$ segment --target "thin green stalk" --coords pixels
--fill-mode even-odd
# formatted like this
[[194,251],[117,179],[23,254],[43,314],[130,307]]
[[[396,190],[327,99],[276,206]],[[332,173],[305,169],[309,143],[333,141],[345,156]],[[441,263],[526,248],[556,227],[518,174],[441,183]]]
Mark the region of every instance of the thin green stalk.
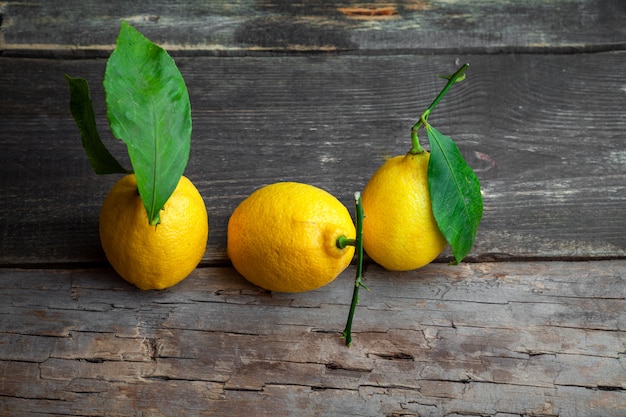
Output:
[[352,337],[351,333],[353,320],[356,307],[359,301],[358,294],[361,287],[370,290],[362,283],[363,271],[363,241],[362,237],[363,233],[362,228],[363,220],[364,216],[361,201],[361,196],[359,192],[354,193],[356,209],[356,238],[354,244],[357,255],[357,268],[355,282],[351,304],[347,321],[343,334],[347,346],[351,346],[352,342]]
[[439,76],[448,80],[446,84],[434,100],[422,114],[416,124],[412,127],[411,136],[412,147],[409,152],[413,154],[418,154],[424,152],[424,150],[419,142],[418,135],[418,130],[422,125],[426,125],[428,117],[430,114],[454,84],[461,81],[465,78],[465,72],[469,66],[469,64],[465,63],[453,74],[449,76]]

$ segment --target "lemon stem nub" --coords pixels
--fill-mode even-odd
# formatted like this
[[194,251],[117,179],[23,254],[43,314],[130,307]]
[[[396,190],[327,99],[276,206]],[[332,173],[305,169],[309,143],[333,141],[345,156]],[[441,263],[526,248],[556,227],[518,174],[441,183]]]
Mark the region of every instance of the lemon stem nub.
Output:
[[356,246],[356,239],[352,239],[348,238],[347,237],[342,235],[343,236],[338,237],[336,241],[336,247],[340,249],[344,249],[348,246]]
[[412,147],[409,153],[414,154],[418,154],[424,152],[424,149],[420,145],[417,133],[421,126],[426,126],[428,117],[433,110],[446,94],[451,87],[456,83],[465,80],[465,72],[469,66],[469,64],[465,62],[454,74],[447,76],[438,76],[440,77],[449,80],[434,100],[422,114],[416,124],[412,127],[411,134]]
[[357,267],[355,283],[351,304],[347,321],[342,337],[345,339],[347,346],[351,346],[352,342],[351,330],[356,306],[359,301],[358,295],[360,287],[370,290],[362,283],[363,269],[363,227],[362,227],[364,215],[361,200],[361,194],[356,191],[354,195],[356,208],[356,230],[355,249],[357,256]]

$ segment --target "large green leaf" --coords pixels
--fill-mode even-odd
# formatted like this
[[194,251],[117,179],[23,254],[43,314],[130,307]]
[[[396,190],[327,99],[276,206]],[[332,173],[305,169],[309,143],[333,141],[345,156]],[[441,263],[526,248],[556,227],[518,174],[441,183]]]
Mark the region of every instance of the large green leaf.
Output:
[[92,167],[97,174],[127,173],[128,171],[115,159],[102,142],[98,133],[93,106],[87,81],[81,78],[73,78],[66,74],[66,77],[70,91],[70,110],[80,132],[82,143]]
[[155,225],[160,221],[160,211],[175,189],[189,159],[191,128],[191,111],[188,93],[184,80],[174,61],[165,50],[151,42],[129,24],[123,21],[116,46],[107,63],[104,80],[108,120],[113,134],[127,144],[129,155],[137,180],[139,192],[147,211],[150,224]]
[[478,226],[482,217],[483,205],[479,180],[474,172],[464,159],[455,143],[449,138],[439,132],[427,123],[425,126],[427,131],[431,152],[428,169],[428,182],[434,217],[442,233],[451,246],[457,264],[471,251],[476,235]]

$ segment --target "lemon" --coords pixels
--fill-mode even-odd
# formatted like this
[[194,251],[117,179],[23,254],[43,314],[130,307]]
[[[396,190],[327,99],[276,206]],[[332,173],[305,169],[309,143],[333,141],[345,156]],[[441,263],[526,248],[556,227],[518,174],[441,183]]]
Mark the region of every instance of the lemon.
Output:
[[161,222],[156,226],[150,226],[147,213],[138,191],[135,175],[131,174],[122,178],[111,188],[102,205],[100,215],[100,236],[102,247],[109,262],[120,276],[140,289],[163,289],[173,286],[188,276],[200,262],[205,252],[208,235],[208,215],[201,195],[189,179],[182,176],[175,190],[166,203],[160,214]]
[[437,226],[432,210],[428,186],[427,170],[430,154],[425,151],[418,154],[401,155],[388,159],[374,174],[368,182],[362,193],[362,204],[365,217],[363,224],[363,245],[368,256],[386,269],[400,271],[417,269],[431,262],[443,251],[447,242]]
[[265,186],[255,191],[238,205],[231,216],[228,225],[227,252],[236,270],[250,282],[265,289],[280,292],[302,292],[320,288],[333,280],[351,263],[355,247],[337,248],[336,241],[341,235],[354,240],[356,233],[349,211],[339,200],[329,193],[311,185],[293,182],[280,182]]

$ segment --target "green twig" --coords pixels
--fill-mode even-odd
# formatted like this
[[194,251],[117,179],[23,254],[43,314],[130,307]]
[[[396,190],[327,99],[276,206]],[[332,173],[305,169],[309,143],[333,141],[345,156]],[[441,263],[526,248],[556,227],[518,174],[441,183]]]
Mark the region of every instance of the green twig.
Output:
[[345,339],[347,347],[352,345],[352,338],[351,334],[353,319],[356,307],[359,301],[358,294],[361,287],[370,290],[362,283],[363,271],[363,250],[362,227],[364,217],[360,192],[354,193],[356,208],[356,239],[354,239],[354,244],[357,255],[357,267],[356,276],[352,299],[346,326],[343,332],[343,338]]
[[424,151],[419,142],[418,135],[418,131],[421,126],[427,124],[428,117],[448,91],[454,84],[465,79],[465,72],[469,66],[469,64],[465,63],[453,74],[449,76],[440,76],[440,77],[448,80],[448,81],[441,91],[433,101],[423,113],[417,122],[412,128],[411,135],[412,148],[409,152],[412,154],[418,154],[424,152]]

